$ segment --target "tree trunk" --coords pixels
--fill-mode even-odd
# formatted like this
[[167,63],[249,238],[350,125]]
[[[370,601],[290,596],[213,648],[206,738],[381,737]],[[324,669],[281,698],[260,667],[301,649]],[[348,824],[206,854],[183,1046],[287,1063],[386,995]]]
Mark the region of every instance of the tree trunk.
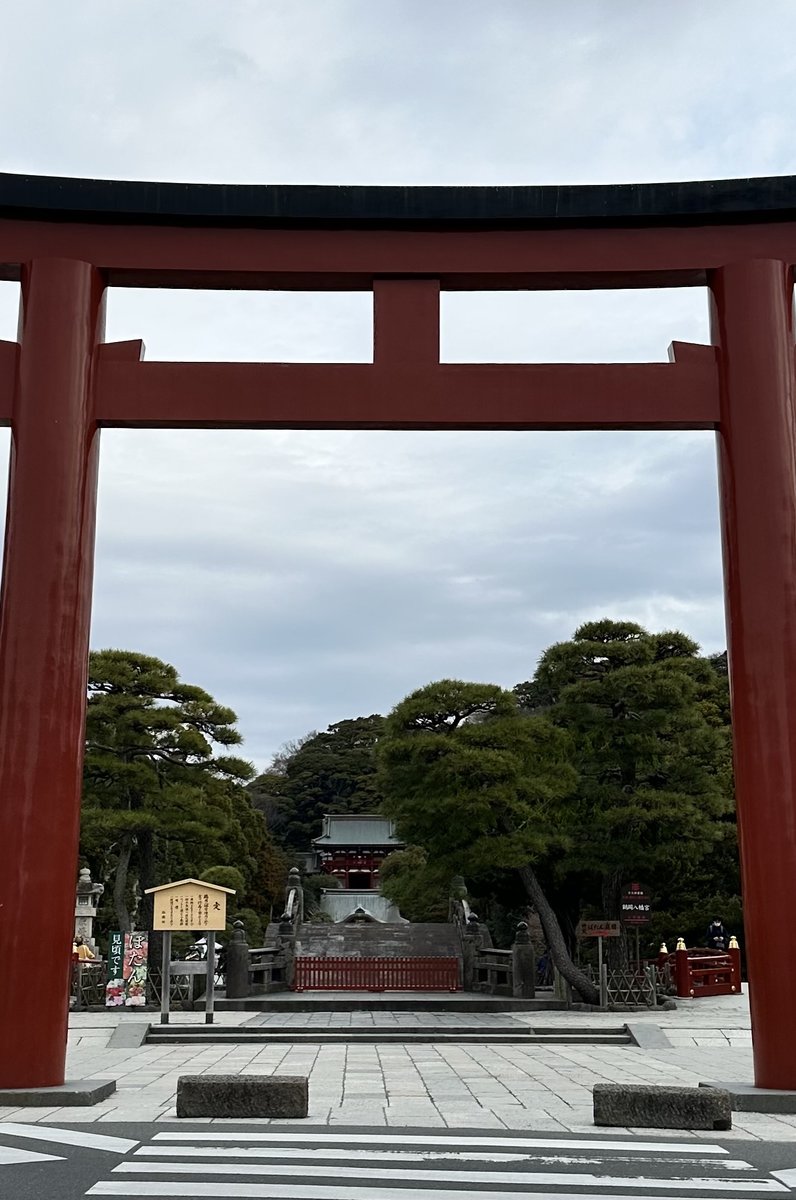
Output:
[[518,868],[518,873],[530,900],[539,915],[553,962],[561,974],[587,1004],[599,1005],[600,998],[599,989],[575,965],[570,957],[558,919],[546,897],[535,873],[530,865]]
[[[622,876],[620,871],[611,871],[602,875],[601,882],[602,911],[605,918],[611,920],[619,920],[621,915],[621,900]],[[629,960],[626,931],[623,930],[621,938],[608,938],[604,947],[607,963],[610,970],[617,970],[627,967]]]
[[115,874],[113,900],[118,927],[122,933],[131,931],[131,920],[126,898],[128,874],[132,848],[132,834],[124,834],[121,839],[119,855]]
[[143,829],[137,835],[140,898],[139,903],[139,924],[142,929],[152,929],[154,906],[154,900],[152,896],[146,895],[146,890],[155,886],[155,868],[154,837],[151,829]]
[[138,928],[149,932],[149,961],[153,964],[160,964],[162,951],[162,933],[154,928],[154,896],[146,894],[146,889],[155,886],[155,859],[154,836],[152,829],[140,830],[137,836],[140,896],[138,918]]

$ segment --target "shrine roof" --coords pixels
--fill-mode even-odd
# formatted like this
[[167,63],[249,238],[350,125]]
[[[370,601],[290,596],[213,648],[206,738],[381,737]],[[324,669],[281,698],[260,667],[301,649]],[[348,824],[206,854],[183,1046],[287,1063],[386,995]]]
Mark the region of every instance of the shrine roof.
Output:
[[326,814],[323,819],[323,833],[311,843],[318,848],[338,847],[343,848],[353,846],[401,847],[406,844],[394,835],[393,822],[388,818],[376,815],[336,814]]

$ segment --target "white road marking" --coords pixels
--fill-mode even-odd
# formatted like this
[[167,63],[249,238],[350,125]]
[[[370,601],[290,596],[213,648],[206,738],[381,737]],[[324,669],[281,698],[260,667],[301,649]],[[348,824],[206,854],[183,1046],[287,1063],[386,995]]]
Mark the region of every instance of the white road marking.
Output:
[[259,1133],[215,1132],[166,1132],[156,1134],[153,1140],[168,1142],[289,1142],[319,1146],[325,1143],[391,1146],[426,1146],[459,1149],[465,1146],[518,1151],[544,1149],[567,1150],[597,1150],[650,1151],[699,1155],[728,1155],[730,1150],[719,1145],[660,1141],[656,1142],[536,1138],[508,1138],[470,1133],[454,1136],[342,1133],[267,1132]]
[[35,1162],[40,1163],[48,1161],[53,1162],[61,1162],[66,1161],[62,1157],[34,1152],[0,1145],[0,1166]]
[[[531,1153],[489,1152],[468,1148],[456,1151],[408,1150],[389,1148],[383,1150],[328,1147],[311,1151],[314,1161],[348,1161],[362,1159],[371,1162],[376,1159],[412,1162],[471,1160],[498,1163],[518,1162],[566,1165],[597,1165],[606,1161],[639,1164],[646,1163],[687,1164],[690,1169],[706,1169],[717,1168],[730,1171],[755,1171],[753,1165],[742,1160],[689,1158],[669,1159],[651,1154],[634,1156],[626,1155],[568,1155]],[[300,1147],[258,1146],[199,1146],[145,1145],[135,1152],[136,1157],[211,1158],[222,1156],[226,1158],[237,1157],[250,1159],[307,1158],[308,1150]]]
[[97,1134],[91,1131],[74,1131],[47,1125],[18,1124],[13,1122],[0,1122],[0,1134],[57,1144],[79,1146],[90,1149],[106,1151],[118,1154],[126,1154],[139,1145],[139,1141],[117,1137]]
[[[206,1197],[221,1200],[352,1200],[352,1186],[300,1185],[280,1183],[272,1184],[178,1183],[131,1180],[130,1183],[111,1181],[99,1183],[89,1190],[88,1196],[158,1197],[185,1198],[189,1200],[202,1200]],[[527,1178],[524,1192],[490,1191],[467,1189],[434,1189],[428,1192],[428,1200],[505,1200],[516,1197],[545,1196],[547,1200],[617,1200],[616,1193],[529,1192]],[[370,1200],[415,1200],[417,1194],[407,1187],[385,1188],[370,1186],[364,1194]],[[684,1196],[670,1200],[687,1200]]]
[[796,1188],[796,1168],[792,1168],[779,1171],[771,1171],[770,1174],[781,1181],[791,1189]]
[[[374,1180],[419,1182],[428,1183],[433,1182],[538,1186],[603,1187],[640,1190],[651,1189],[710,1191],[783,1193],[790,1189],[772,1179],[738,1180],[725,1177],[703,1178],[671,1178],[608,1176],[581,1173],[525,1171],[426,1170],[413,1168],[383,1168],[372,1164],[366,1168],[334,1166],[335,1177],[349,1179],[361,1186],[369,1187]],[[274,1165],[270,1164],[155,1162],[132,1161],[123,1163],[114,1168],[114,1174],[176,1174],[271,1176],[328,1177],[330,1168],[307,1163]]]

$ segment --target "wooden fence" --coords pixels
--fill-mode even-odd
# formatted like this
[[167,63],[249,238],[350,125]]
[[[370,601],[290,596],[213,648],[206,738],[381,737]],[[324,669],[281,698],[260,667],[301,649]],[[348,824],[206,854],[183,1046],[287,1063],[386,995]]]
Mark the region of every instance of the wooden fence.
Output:
[[295,960],[295,970],[292,988],[296,991],[314,990],[419,991],[460,991],[459,960],[454,957],[322,957],[298,956]]

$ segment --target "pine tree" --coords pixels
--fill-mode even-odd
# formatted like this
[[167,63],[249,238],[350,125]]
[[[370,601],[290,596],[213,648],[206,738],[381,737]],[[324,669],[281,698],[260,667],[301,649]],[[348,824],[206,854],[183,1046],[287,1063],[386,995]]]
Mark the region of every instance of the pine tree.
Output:
[[224,752],[240,744],[235,714],[201,689],[181,682],[175,667],[143,654],[107,649],[90,655],[81,839],[83,855],[92,863],[95,876],[111,883],[117,927],[129,930],[136,905],[140,927],[151,927],[150,903],[144,895],[145,889],[170,879],[199,875],[207,867],[233,864],[249,883],[260,872],[267,844],[263,818],[253,809],[243,785],[254,774],[249,763]]
[[571,961],[558,920],[540,885],[533,864],[562,845],[560,810],[575,783],[567,736],[544,718],[522,714],[513,695],[494,685],[442,680],[415,691],[392,710],[379,748],[386,812],[396,819],[399,834],[410,844],[421,847],[434,865],[471,878],[496,869],[515,870],[540,917],[553,958],[562,974],[588,1002],[598,1002],[597,990]]
[[634,623],[603,620],[584,624],[570,641],[554,645],[543,654],[533,680],[514,689],[527,709],[544,714],[571,737],[578,776],[577,801],[569,851],[560,864],[561,871],[584,872],[600,877],[602,916],[618,918],[622,885],[639,877],[655,890],[666,890],[674,877],[692,869],[726,839],[732,824],[731,752],[725,682],[715,662],[698,657],[698,646],[680,632],[650,633]]

